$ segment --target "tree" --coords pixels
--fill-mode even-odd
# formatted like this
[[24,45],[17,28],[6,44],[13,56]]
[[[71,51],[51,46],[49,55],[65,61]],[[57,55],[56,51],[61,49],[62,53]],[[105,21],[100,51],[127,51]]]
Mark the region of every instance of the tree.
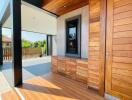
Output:
[[26,40],[22,40],[22,47],[25,48],[42,48],[43,52],[46,53],[46,48],[47,48],[46,44],[46,40],[41,41],[31,42]]
[[28,48],[32,46],[32,42],[26,40],[22,40],[22,47],[24,48]]

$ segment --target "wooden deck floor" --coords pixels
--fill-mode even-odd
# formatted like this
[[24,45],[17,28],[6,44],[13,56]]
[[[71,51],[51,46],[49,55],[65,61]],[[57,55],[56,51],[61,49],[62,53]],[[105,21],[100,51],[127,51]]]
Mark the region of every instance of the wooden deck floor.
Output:
[[40,77],[36,77],[30,80],[25,81],[22,87],[18,88],[18,89],[21,93],[25,99],[26,100],[104,100],[104,98],[103,98],[98,95],[93,91],[90,90],[85,87],[87,86],[83,84],[70,79],[69,79],[57,74],[52,74],[52,73],[46,76]]
[[20,98],[15,91],[12,90],[7,92],[3,94],[2,95],[2,100],[22,100]]

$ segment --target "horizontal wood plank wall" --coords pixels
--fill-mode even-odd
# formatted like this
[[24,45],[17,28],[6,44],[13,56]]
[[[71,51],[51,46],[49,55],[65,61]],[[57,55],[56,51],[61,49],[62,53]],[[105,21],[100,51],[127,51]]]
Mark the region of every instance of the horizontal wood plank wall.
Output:
[[90,24],[89,22],[90,28],[89,43],[89,50],[88,65],[88,86],[96,89],[99,89],[99,72],[100,60],[99,58],[100,54],[99,56],[100,50],[100,28],[101,30],[100,23],[101,25],[100,20],[100,0],[89,0],[90,14]]
[[[18,88],[18,89],[22,94],[25,98],[25,100],[105,100],[105,99],[99,96],[98,96],[96,92],[89,89],[86,89],[86,84],[84,84],[74,81],[74,80],[63,77],[63,76],[52,73],[42,77],[39,76],[29,80],[27,80],[24,82],[22,87]],[[17,100],[15,99],[8,99],[11,100]]]
[[67,74],[66,73],[66,61],[65,57],[59,56],[58,57],[58,68],[57,66],[58,70],[57,69],[58,73],[59,73],[63,75]]
[[56,56],[52,56],[52,72],[60,74],[71,79],[73,79],[79,81],[83,83],[87,83],[88,73],[88,63],[87,59],[81,59],[68,57]]
[[87,83],[88,73],[88,62],[85,60],[77,60],[77,66],[76,77],[78,81],[85,83]]
[[52,56],[51,59],[52,67],[52,71],[56,73],[57,73],[58,60],[58,57],[56,56]]
[[107,92],[113,95],[117,96],[123,100],[132,100],[132,0],[108,0],[108,11],[107,9],[108,15],[108,19],[107,24],[108,22],[107,34],[108,38],[107,36],[107,65],[106,76],[107,74],[106,81],[106,92]]
[[74,79],[76,79],[76,77],[77,65],[76,58],[70,58],[66,57],[66,75],[71,78]]

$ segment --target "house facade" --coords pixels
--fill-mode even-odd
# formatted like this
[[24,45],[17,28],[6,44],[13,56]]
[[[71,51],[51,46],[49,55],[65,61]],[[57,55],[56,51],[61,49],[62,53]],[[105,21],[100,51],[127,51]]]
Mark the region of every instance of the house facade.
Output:
[[[50,37],[49,42],[50,43],[49,50],[52,55],[52,72],[67,77],[76,81],[81,81],[81,83],[87,84],[87,88],[91,88],[97,91],[99,95],[109,97],[116,97],[122,100],[131,100],[132,98],[132,48],[132,1],[130,0],[76,0],[78,1],[72,0],[67,1],[65,0],[45,0],[38,2],[35,0],[33,1],[35,2],[24,0],[25,1],[47,11],[49,13],[55,15],[56,23],[55,28],[50,28],[49,28],[51,33],[55,29],[56,33]],[[22,75],[21,38],[21,0],[11,0],[11,5],[13,28],[12,26],[13,34],[13,52],[14,52],[13,56],[14,86],[19,86],[23,83],[22,79]],[[0,19],[2,27],[3,20]],[[52,24],[49,20],[49,24],[54,25],[54,23]],[[0,52],[1,58],[2,56],[2,52]],[[1,64],[3,62],[0,57]],[[48,29],[48,24],[45,29]],[[2,50],[2,47],[0,47],[0,50]],[[44,29],[40,31],[45,31]]]

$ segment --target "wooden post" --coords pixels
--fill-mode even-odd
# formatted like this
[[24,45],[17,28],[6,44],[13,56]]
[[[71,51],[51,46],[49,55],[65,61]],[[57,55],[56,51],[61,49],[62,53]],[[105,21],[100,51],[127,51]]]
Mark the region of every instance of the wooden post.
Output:
[[[90,29],[89,27],[90,35],[90,43],[100,44],[97,46],[89,46],[90,50],[92,47],[92,52],[98,52],[98,54],[91,55],[90,54],[89,59],[92,59],[90,65],[87,66],[96,66],[95,68],[99,71],[97,72],[95,73],[100,77],[95,77],[94,75],[94,77],[99,79],[99,81],[95,83],[99,85],[98,86],[94,85],[96,86],[93,85],[91,87],[95,86],[98,88],[100,96],[104,96],[105,90],[105,68],[106,52],[106,12],[107,8],[106,5],[107,7],[106,3],[107,5],[107,0],[89,0],[89,8],[90,16],[89,14],[90,19],[89,23]],[[99,40],[94,40],[94,38],[99,38]],[[96,32],[96,36],[92,36],[92,34],[95,34]],[[94,64],[96,63],[97,65]],[[94,60],[93,58],[94,57]]]
[[0,25],[0,65],[3,65],[3,53],[2,40],[2,25]]
[[12,22],[12,42],[13,40],[12,48],[12,59],[13,61],[12,60],[13,65],[12,63],[13,67],[14,80],[13,83],[14,81],[14,86],[17,86],[22,85],[22,53],[21,38],[21,0],[10,0],[10,5],[11,9],[10,7],[11,12]]
[[107,14],[106,15],[107,11],[107,0],[101,0],[100,3],[101,3],[100,7],[101,5],[100,9],[101,7],[100,16],[100,24],[101,22],[100,29],[100,39],[101,37],[100,44],[100,59],[99,74],[99,94],[102,96],[104,96],[105,90],[105,71],[106,57],[106,24],[107,26],[106,22]]

